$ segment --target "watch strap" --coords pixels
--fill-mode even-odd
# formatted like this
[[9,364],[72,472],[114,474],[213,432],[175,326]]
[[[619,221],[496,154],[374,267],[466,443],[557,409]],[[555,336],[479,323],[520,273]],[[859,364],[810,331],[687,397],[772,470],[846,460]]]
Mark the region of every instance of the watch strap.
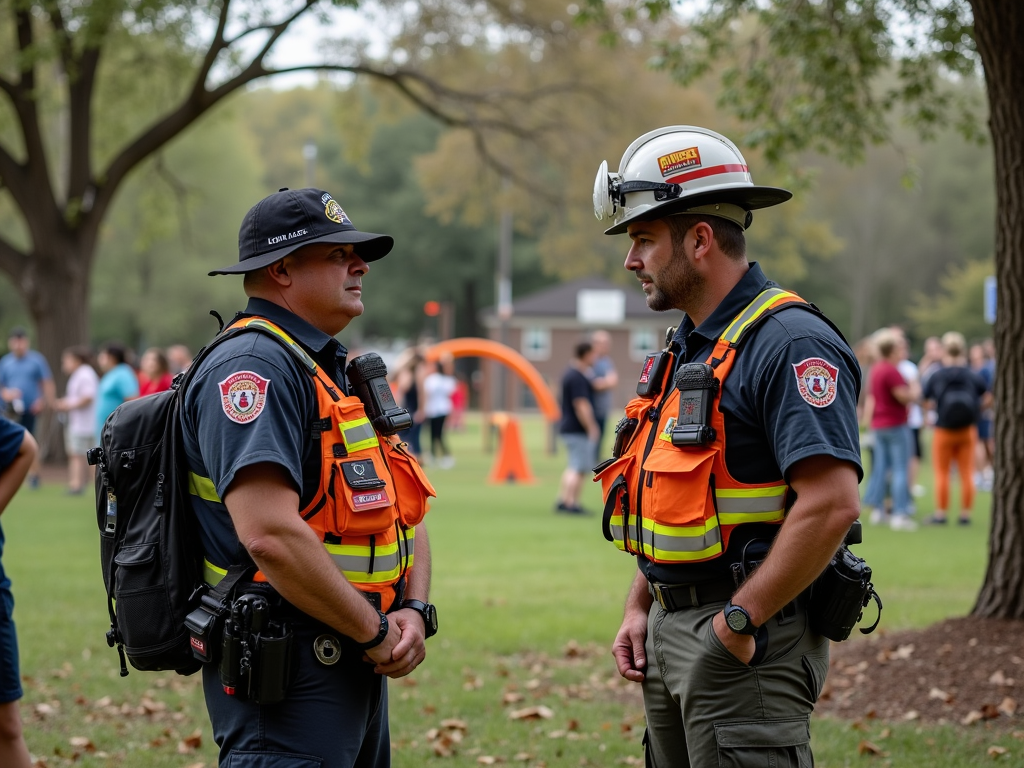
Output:
[[377,636],[365,643],[356,643],[360,650],[368,650],[376,647],[380,645],[388,635],[390,626],[386,615],[378,609],[380,621],[379,630]]
[[[415,599],[406,599],[401,602],[400,608],[414,610],[420,614],[424,621],[425,633],[425,639],[432,637],[436,632],[436,608],[432,605],[423,601]],[[434,621],[431,620],[431,613],[434,617]]]

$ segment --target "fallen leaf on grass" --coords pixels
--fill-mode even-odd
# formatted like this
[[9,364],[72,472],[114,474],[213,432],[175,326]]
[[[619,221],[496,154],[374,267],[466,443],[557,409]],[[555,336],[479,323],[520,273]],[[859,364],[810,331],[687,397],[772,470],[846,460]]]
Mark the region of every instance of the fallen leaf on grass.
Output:
[[564,648],[564,655],[568,658],[575,658],[581,656],[582,650],[579,644],[576,640],[569,640]]
[[891,729],[885,728],[879,733],[878,740],[882,740],[890,738],[891,734]]
[[929,699],[937,699],[942,701],[947,704],[952,704],[954,700],[954,696],[938,688],[934,687],[928,692]]
[[980,711],[972,710],[965,717],[960,720],[963,725],[970,725],[980,720],[985,719],[983,715]]
[[199,763],[194,763],[190,764],[184,768],[206,768],[206,764],[203,762],[197,762]]
[[477,763],[483,765],[494,765],[499,761],[494,756],[486,755],[482,755],[477,758]]
[[450,730],[455,730],[464,732],[468,732],[468,723],[464,720],[452,718],[441,720],[441,727]]
[[989,677],[989,682],[995,685],[1000,685],[1011,686],[1015,684],[1015,679],[1006,677],[1002,670],[998,670]]
[[77,749],[82,749],[87,752],[92,753],[96,751],[96,748],[92,741],[87,737],[81,736],[76,736],[69,739],[70,744]]
[[1017,702],[1012,697],[1004,697],[1003,701],[1000,704],[997,709],[1003,714],[1010,717],[1014,715],[1017,709]]
[[502,704],[505,705],[516,703],[523,701],[525,697],[520,693],[513,691],[504,692],[502,699]]
[[509,719],[518,720],[526,720],[551,719],[554,714],[551,709],[543,705],[529,707],[511,711],[508,715]]
[[1008,750],[1004,747],[994,745],[987,748],[987,755],[991,758],[995,759],[1000,757],[1008,753]]
[[183,739],[178,743],[177,750],[178,754],[187,754],[201,747],[202,743],[201,730],[197,729],[191,734]]
[[905,712],[902,719],[910,721],[915,720],[919,718],[919,713],[915,710],[910,710]]
[[526,752],[519,752],[514,755],[513,759],[517,761],[527,762],[533,759],[534,756],[530,753]]
[[885,754],[882,748],[871,742],[863,739],[858,746],[858,753],[861,755],[867,755],[882,756]]

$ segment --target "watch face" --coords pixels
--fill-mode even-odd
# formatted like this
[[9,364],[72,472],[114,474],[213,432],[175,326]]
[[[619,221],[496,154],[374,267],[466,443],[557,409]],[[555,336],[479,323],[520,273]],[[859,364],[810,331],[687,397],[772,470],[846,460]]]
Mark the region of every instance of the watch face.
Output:
[[734,610],[727,613],[726,620],[729,626],[733,631],[740,632],[746,628],[749,622],[748,617],[740,610]]

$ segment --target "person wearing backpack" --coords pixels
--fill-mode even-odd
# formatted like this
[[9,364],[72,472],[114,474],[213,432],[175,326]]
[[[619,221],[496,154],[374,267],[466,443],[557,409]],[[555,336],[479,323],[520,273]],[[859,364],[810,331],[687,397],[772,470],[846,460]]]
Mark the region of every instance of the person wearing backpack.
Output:
[[973,477],[975,444],[977,440],[977,424],[983,408],[991,399],[986,381],[969,367],[966,355],[967,348],[963,334],[951,331],[942,336],[944,354],[942,367],[927,380],[924,390],[925,403],[937,413],[932,445],[936,508],[928,523],[939,525],[946,524],[949,505],[951,464],[956,461],[961,487],[961,508],[958,520],[959,525],[970,525],[975,490]]
[[[436,631],[436,610],[428,603],[430,552],[422,519],[434,489],[395,435],[403,419],[396,417],[390,430],[358,396],[363,369],[353,363],[346,374],[347,350],[333,337],[363,312],[363,281],[370,263],[387,255],[394,245],[392,237],[358,231],[333,196],[318,189],[281,190],[256,204],[242,220],[238,263],[209,274],[242,274],[249,303],[223,333],[234,334],[193,364],[181,417],[192,504],[199,522],[207,584],[218,584],[250,557],[258,571],[237,584],[220,663],[203,665],[204,690],[222,768],[383,768],[390,765],[387,678],[408,675],[425,659],[425,640]],[[273,670],[227,664],[233,637],[278,622],[274,643],[290,637]],[[239,669],[250,676],[248,694],[234,683]],[[265,683],[272,670],[276,677],[268,698]],[[382,364],[379,383],[387,391]]]

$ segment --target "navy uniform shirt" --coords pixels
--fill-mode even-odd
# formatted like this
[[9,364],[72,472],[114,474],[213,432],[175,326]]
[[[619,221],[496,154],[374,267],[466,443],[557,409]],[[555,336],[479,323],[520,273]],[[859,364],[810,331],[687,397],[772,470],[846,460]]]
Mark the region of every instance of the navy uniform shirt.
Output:
[[[746,483],[774,483],[786,478],[793,464],[810,456],[828,455],[854,464],[862,479],[856,406],[861,384],[859,364],[848,344],[822,317],[802,307],[789,307],[765,319],[744,338],[732,368],[725,381],[719,406],[724,416],[726,439],[725,466],[736,480]],[[764,289],[773,286],[756,262],[699,328],[685,315],[671,342],[679,363],[705,362],[728,324]],[[639,566],[652,582],[693,583],[731,575],[730,565],[739,561],[747,542],[755,542],[747,549],[747,559],[762,558],[779,525],[745,524],[733,530],[727,550],[721,557],[699,563],[673,565],[656,564],[639,557]],[[824,407],[812,395],[801,394],[801,382],[797,372],[801,362],[817,357],[837,368],[835,398]],[[786,503],[791,506],[795,495],[791,489]]]
[[[191,501],[198,517],[205,558],[222,569],[242,560],[243,551],[222,498],[241,468],[258,463],[275,463],[284,469],[300,496],[300,510],[314,498],[320,478],[320,443],[311,438],[311,426],[319,416],[313,377],[284,345],[262,332],[248,331],[220,344],[200,363],[186,394],[183,422],[184,443],[190,472]],[[347,351],[338,341],[282,307],[266,300],[252,298],[243,314],[260,316],[276,324],[303,347],[326,374],[347,394],[343,375]]]

